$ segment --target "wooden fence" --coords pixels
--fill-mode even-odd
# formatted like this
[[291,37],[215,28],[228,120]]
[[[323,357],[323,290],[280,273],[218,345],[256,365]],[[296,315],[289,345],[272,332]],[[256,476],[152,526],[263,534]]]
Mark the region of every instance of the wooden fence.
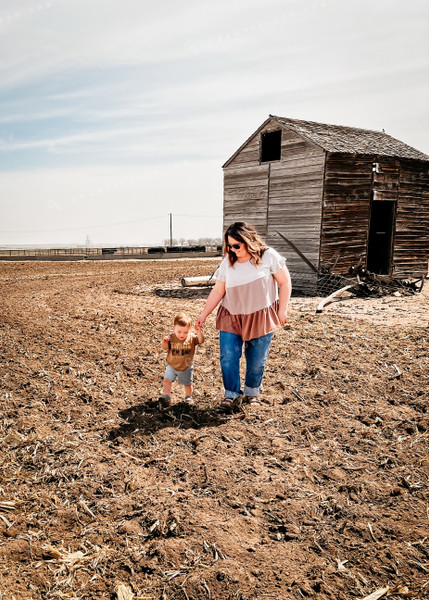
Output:
[[145,247],[133,247],[76,248],[59,248],[49,249],[43,248],[27,249],[0,249],[0,260],[13,260],[17,261],[36,260],[56,260],[60,261],[81,260],[104,260],[137,259],[207,257],[221,256],[222,252],[221,246],[167,246]]

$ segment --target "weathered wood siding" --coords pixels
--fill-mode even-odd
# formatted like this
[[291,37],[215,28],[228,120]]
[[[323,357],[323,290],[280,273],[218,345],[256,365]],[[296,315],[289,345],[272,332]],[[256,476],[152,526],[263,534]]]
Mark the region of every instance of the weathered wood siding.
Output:
[[326,162],[320,259],[320,266],[330,269],[337,273],[346,273],[350,267],[361,264],[365,266],[369,225],[370,204],[372,185],[372,168],[376,158],[369,156],[359,156],[336,153],[328,153]]
[[268,184],[269,163],[259,164],[259,134],[252,137],[249,142],[224,170],[224,203],[223,218],[224,230],[232,223],[236,221],[246,221],[255,226],[261,236],[265,239],[267,230]]
[[324,164],[325,152],[296,134],[283,129],[281,157],[279,161],[260,163],[260,141],[262,133],[279,129],[278,122],[272,122],[254,135],[224,169],[224,229],[234,221],[245,220],[254,225],[263,239],[287,258],[290,271],[305,272],[311,270],[276,232],[280,233],[289,239],[317,266],[319,258],[319,250]]
[[268,181],[268,165],[249,167],[245,169],[231,169],[225,170],[224,179],[224,230],[232,223],[236,221],[247,221],[256,227],[261,236],[265,239],[266,235],[267,223]]
[[421,161],[402,160],[400,166],[399,188],[396,218],[396,228],[394,242],[393,263],[394,267],[393,274],[398,277],[419,277],[427,273],[429,255],[429,163]]
[[427,272],[429,245],[429,164],[422,161],[407,160],[380,156],[357,156],[341,154],[329,154],[326,167],[321,252],[321,266],[331,268],[338,273],[346,273],[350,267],[366,263],[371,200],[394,202],[396,207],[390,274],[399,277],[417,277]]
[[399,159],[387,157],[374,157],[373,182],[373,188],[372,199],[376,201],[390,201],[397,202],[398,198],[400,170],[400,163]]
[[[399,188],[400,166],[400,161],[395,157],[374,157],[373,166],[369,229],[366,261],[366,265],[369,270],[373,268],[380,268],[384,262],[382,273],[392,275],[394,268],[393,254],[395,233],[395,226]],[[382,228],[384,232],[384,241],[374,239],[374,231],[378,230],[377,219],[377,214],[380,210],[380,206],[375,207],[381,203],[384,204],[384,226]],[[375,223],[371,223],[374,217]]]
[[284,130],[282,138],[282,160],[270,164],[268,198],[268,220],[267,243],[287,258],[288,267],[292,273],[311,273],[311,269],[276,232],[280,233],[297,246],[302,253],[317,267],[319,262],[320,229],[321,225],[323,180],[325,157],[325,152],[318,147],[292,132]]
[[[352,266],[366,266],[371,213],[371,200],[393,203],[394,220],[391,252],[387,259],[389,272],[399,277],[419,276],[427,272],[429,248],[429,162],[373,155],[327,152],[304,137],[279,124],[276,119],[269,119],[242,146],[224,167],[224,231],[233,221],[244,220],[254,225],[264,240],[287,258],[291,272],[307,274],[312,271],[281,237],[280,233],[292,242],[319,269],[327,269],[339,274],[346,274]],[[260,163],[260,142],[262,133],[282,129],[281,160]]]

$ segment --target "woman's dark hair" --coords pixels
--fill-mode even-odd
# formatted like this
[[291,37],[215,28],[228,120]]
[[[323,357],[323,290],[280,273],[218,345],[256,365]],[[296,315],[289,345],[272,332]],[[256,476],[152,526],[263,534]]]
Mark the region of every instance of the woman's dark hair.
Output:
[[237,261],[237,255],[228,247],[228,238],[230,237],[240,242],[245,244],[247,251],[250,255],[253,262],[257,267],[261,261],[261,258],[266,247],[253,226],[245,222],[235,222],[228,227],[224,234],[223,253],[228,255],[231,266]]

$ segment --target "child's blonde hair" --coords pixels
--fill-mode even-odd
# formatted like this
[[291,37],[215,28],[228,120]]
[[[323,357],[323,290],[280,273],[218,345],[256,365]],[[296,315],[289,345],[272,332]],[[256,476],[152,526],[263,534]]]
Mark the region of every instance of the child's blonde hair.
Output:
[[185,313],[182,312],[177,314],[174,319],[174,325],[178,325],[184,327],[188,326],[191,327],[193,322],[191,317]]

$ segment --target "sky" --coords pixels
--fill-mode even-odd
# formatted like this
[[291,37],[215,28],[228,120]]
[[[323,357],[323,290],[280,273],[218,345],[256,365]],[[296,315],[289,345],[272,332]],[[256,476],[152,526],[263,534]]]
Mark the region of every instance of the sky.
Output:
[[169,238],[170,213],[175,239],[222,236],[223,164],[270,115],[381,130],[429,155],[429,3],[425,0],[263,0],[156,0],[54,0],[40,1],[0,0],[0,245],[50,245],[54,247],[73,245],[157,245]]

